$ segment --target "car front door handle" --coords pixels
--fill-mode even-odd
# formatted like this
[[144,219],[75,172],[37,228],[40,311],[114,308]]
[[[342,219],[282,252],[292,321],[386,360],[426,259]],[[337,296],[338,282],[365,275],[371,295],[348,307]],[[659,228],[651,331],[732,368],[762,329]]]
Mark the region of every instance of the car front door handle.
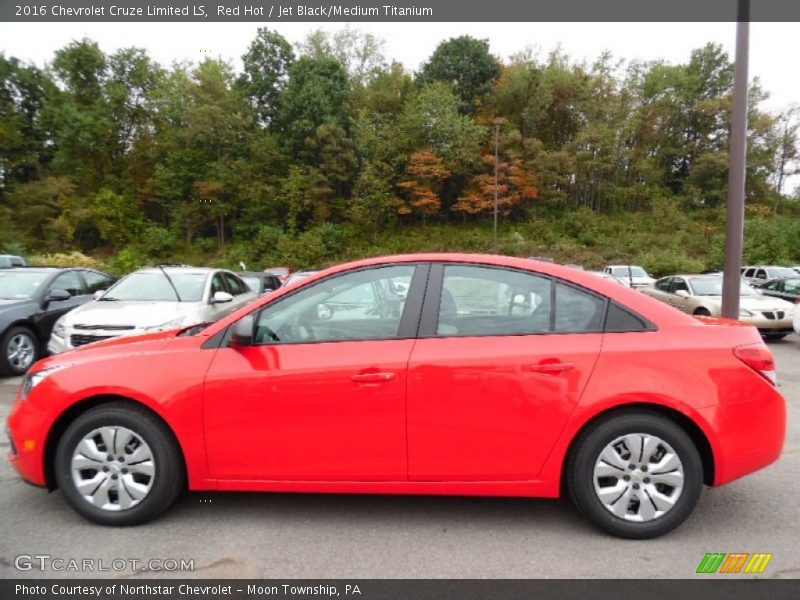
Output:
[[395,374],[391,372],[367,372],[365,373],[359,373],[355,374],[350,378],[355,382],[359,383],[376,384],[390,381],[395,378]]
[[558,362],[556,363],[541,363],[529,365],[527,370],[537,373],[549,375],[556,375],[570,371],[574,368],[575,364],[567,362]]

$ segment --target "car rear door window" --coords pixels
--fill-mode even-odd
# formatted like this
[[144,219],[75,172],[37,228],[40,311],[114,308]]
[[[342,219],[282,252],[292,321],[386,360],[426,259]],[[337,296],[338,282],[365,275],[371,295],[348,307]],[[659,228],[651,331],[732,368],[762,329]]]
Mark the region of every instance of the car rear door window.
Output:
[[758,269],[756,273],[755,278],[760,279],[767,279],[767,275],[765,270],[763,269]]

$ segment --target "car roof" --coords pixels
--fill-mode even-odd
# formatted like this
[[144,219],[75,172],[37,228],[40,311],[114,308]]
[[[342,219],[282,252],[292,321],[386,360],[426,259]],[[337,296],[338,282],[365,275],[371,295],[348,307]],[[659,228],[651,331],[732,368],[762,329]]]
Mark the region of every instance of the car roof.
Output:
[[[225,269],[203,267],[164,266],[163,271],[170,273],[184,273],[209,274],[220,271],[228,271]],[[158,273],[162,272],[162,268],[156,267],[148,267],[137,270],[136,272]]]
[[239,271],[233,273],[241,277],[245,276],[250,277],[275,277],[277,276],[269,272],[255,271]]
[[285,294],[290,294],[319,280],[349,271],[376,266],[392,266],[410,263],[464,263],[480,266],[518,269],[524,271],[534,271],[546,276],[551,276],[597,292],[640,314],[658,325],[680,325],[695,324],[696,320],[691,316],[676,310],[670,306],[645,294],[611,280],[598,277],[590,272],[573,269],[559,264],[501,255],[454,253],[419,253],[373,257],[330,267],[303,279],[301,284],[280,288],[262,300],[249,304],[216,322],[205,331],[204,335],[213,336],[244,315],[270,302],[276,301]]

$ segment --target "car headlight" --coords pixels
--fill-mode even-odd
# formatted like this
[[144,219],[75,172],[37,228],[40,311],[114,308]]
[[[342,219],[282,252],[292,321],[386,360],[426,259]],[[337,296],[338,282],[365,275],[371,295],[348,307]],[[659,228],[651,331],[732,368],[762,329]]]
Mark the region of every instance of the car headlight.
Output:
[[43,369],[31,374],[32,373],[27,374],[23,380],[22,387],[22,395],[23,399],[27,399],[32,390],[54,373],[70,365],[59,365],[57,366]]
[[58,319],[54,325],[52,332],[54,335],[60,338],[64,338],[66,334],[66,327],[64,321],[66,315]]
[[153,332],[167,330],[176,328],[180,326],[185,320],[187,316],[182,316],[161,324],[153,326],[147,327],[142,327],[143,331]]
[[742,317],[751,317],[755,314],[754,313],[746,309],[740,309],[739,314]]

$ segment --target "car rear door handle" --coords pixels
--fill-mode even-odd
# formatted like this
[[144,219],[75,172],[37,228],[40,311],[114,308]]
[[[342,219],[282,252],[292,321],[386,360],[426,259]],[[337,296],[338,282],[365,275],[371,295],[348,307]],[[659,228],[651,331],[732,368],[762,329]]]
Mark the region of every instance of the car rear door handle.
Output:
[[369,383],[374,384],[386,382],[395,378],[395,374],[391,372],[367,372],[361,373],[354,374],[351,378],[354,382],[361,383]]
[[557,363],[541,363],[529,365],[527,370],[538,373],[549,375],[556,375],[570,371],[576,366],[572,363],[566,362],[559,362]]

